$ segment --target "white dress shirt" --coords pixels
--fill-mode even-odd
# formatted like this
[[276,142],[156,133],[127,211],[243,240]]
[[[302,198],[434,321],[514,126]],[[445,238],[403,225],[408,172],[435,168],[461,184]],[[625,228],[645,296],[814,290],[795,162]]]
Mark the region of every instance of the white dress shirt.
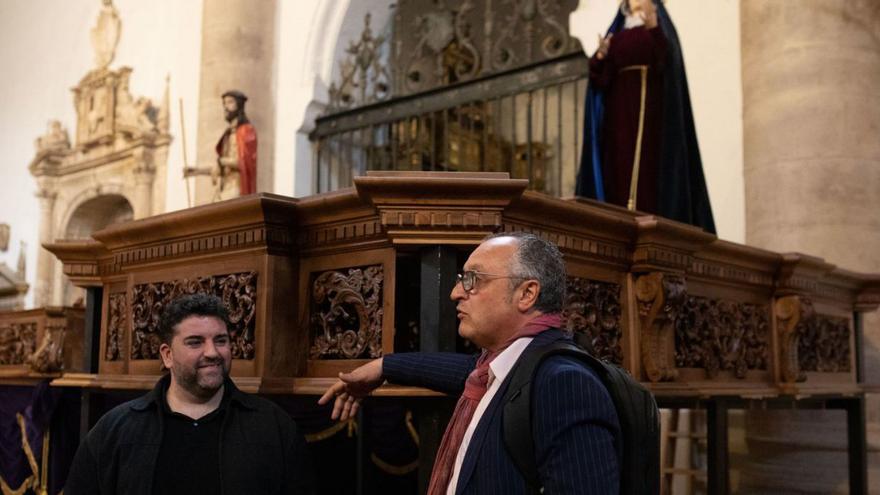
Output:
[[480,401],[468,426],[457,454],[452,475],[447,488],[447,495],[454,495],[456,490],[458,480],[465,455],[474,432],[482,416],[508,374],[524,350],[532,341],[534,337],[522,337],[514,342],[504,350],[489,364],[488,383],[487,391]]

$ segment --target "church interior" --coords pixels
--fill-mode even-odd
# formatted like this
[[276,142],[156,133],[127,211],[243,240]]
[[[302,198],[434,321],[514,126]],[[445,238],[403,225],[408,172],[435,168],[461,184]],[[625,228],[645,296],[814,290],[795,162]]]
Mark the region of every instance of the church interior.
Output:
[[[110,409],[151,389],[162,372],[155,326],[164,307],[178,295],[203,292],[220,296],[231,317],[232,378],[241,390],[267,397],[285,409],[303,430],[322,493],[423,493],[454,399],[416,387],[382,385],[354,419],[336,423],[316,400],[338,374],[390,352],[478,350],[457,333],[455,306],[447,297],[467,256],[488,234],[526,231],[558,244],[567,261],[566,330],[587,335],[598,357],[625,369],[653,393],[660,408],[660,486],[662,494],[880,494],[880,91],[880,1],[863,0],[654,0],[664,53],[659,62],[623,62],[629,18],[619,0],[3,0],[0,5],[3,112],[0,244],[0,492],[60,494],[80,438]],[[598,79],[603,66],[614,66],[612,83]]]

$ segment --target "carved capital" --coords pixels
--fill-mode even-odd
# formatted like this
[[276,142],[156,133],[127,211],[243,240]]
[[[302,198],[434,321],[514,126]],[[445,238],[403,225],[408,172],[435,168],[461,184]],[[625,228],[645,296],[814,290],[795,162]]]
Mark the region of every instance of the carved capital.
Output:
[[782,380],[789,383],[806,381],[806,374],[800,369],[798,357],[798,344],[804,328],[807,323],[814,315],[813,307],[810,300],[802,296],[793,295],[778,298],[776,302],[776,312],[779,347],[779,355]]
[[641,276],[636,280],[635,291],[639,315],[642,363],[649,379],[653,382],[674,380],[677,375],[674,358],[674,323],[678,312],[685,299],[686,291],[686,283],[684,277],[660,272],[653,272]]

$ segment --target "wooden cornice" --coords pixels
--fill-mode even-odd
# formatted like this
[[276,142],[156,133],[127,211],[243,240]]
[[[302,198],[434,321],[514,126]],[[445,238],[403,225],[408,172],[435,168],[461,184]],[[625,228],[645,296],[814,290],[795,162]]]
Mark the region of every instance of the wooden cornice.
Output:
[[43,247],[56,256],[63,264],[64,274],[69,277],[72,283],[81,287],[100,287],[102,283],[101,276],[111,274],[112,255],[103,243],[88,238],[88,240],[59,240],[54,243],[43,244]]
[[692,255],[718,239],[715,235],[693,226],[651,215],[637,216],[635,220],[638,229],[637,236],[634,242],[633,265],[633,271],[664,271],[685,272],[690,268],[692,261]]
[[260,193],[229,200],[159,215],[121,224],[113,225],[94,233],[93,237],[104,244],[112,252],[131,247],[161,243],[176,239],[197,237],[201,235],[241,230],[245,227],[263,224],[292,227],[295,223],[295,206],[298,200],[274,194]]
[[449,173],[427,172],[378,172],[354,179],[356,191],[362,199],[376,208],[382,229],[394,244],[427,244],[436,243],[459,244],[475,244],[486,235],[499,230],[502,225],[502,211],[513,201],[522,195],[528,185],[528,180],[510,179],[507,173]]

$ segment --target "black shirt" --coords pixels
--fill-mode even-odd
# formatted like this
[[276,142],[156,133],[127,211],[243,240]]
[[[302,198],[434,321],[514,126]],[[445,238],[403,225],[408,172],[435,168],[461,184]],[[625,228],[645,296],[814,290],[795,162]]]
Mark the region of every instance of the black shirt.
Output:
[[204,417],[195,420],[183,414],[171,411],[166,400],[167,389],[161,395],[164,431],[153,481],[153,493],[158,495],[177,494],[220,494],[220,435],[229,400],[225,391],[219,407]]

